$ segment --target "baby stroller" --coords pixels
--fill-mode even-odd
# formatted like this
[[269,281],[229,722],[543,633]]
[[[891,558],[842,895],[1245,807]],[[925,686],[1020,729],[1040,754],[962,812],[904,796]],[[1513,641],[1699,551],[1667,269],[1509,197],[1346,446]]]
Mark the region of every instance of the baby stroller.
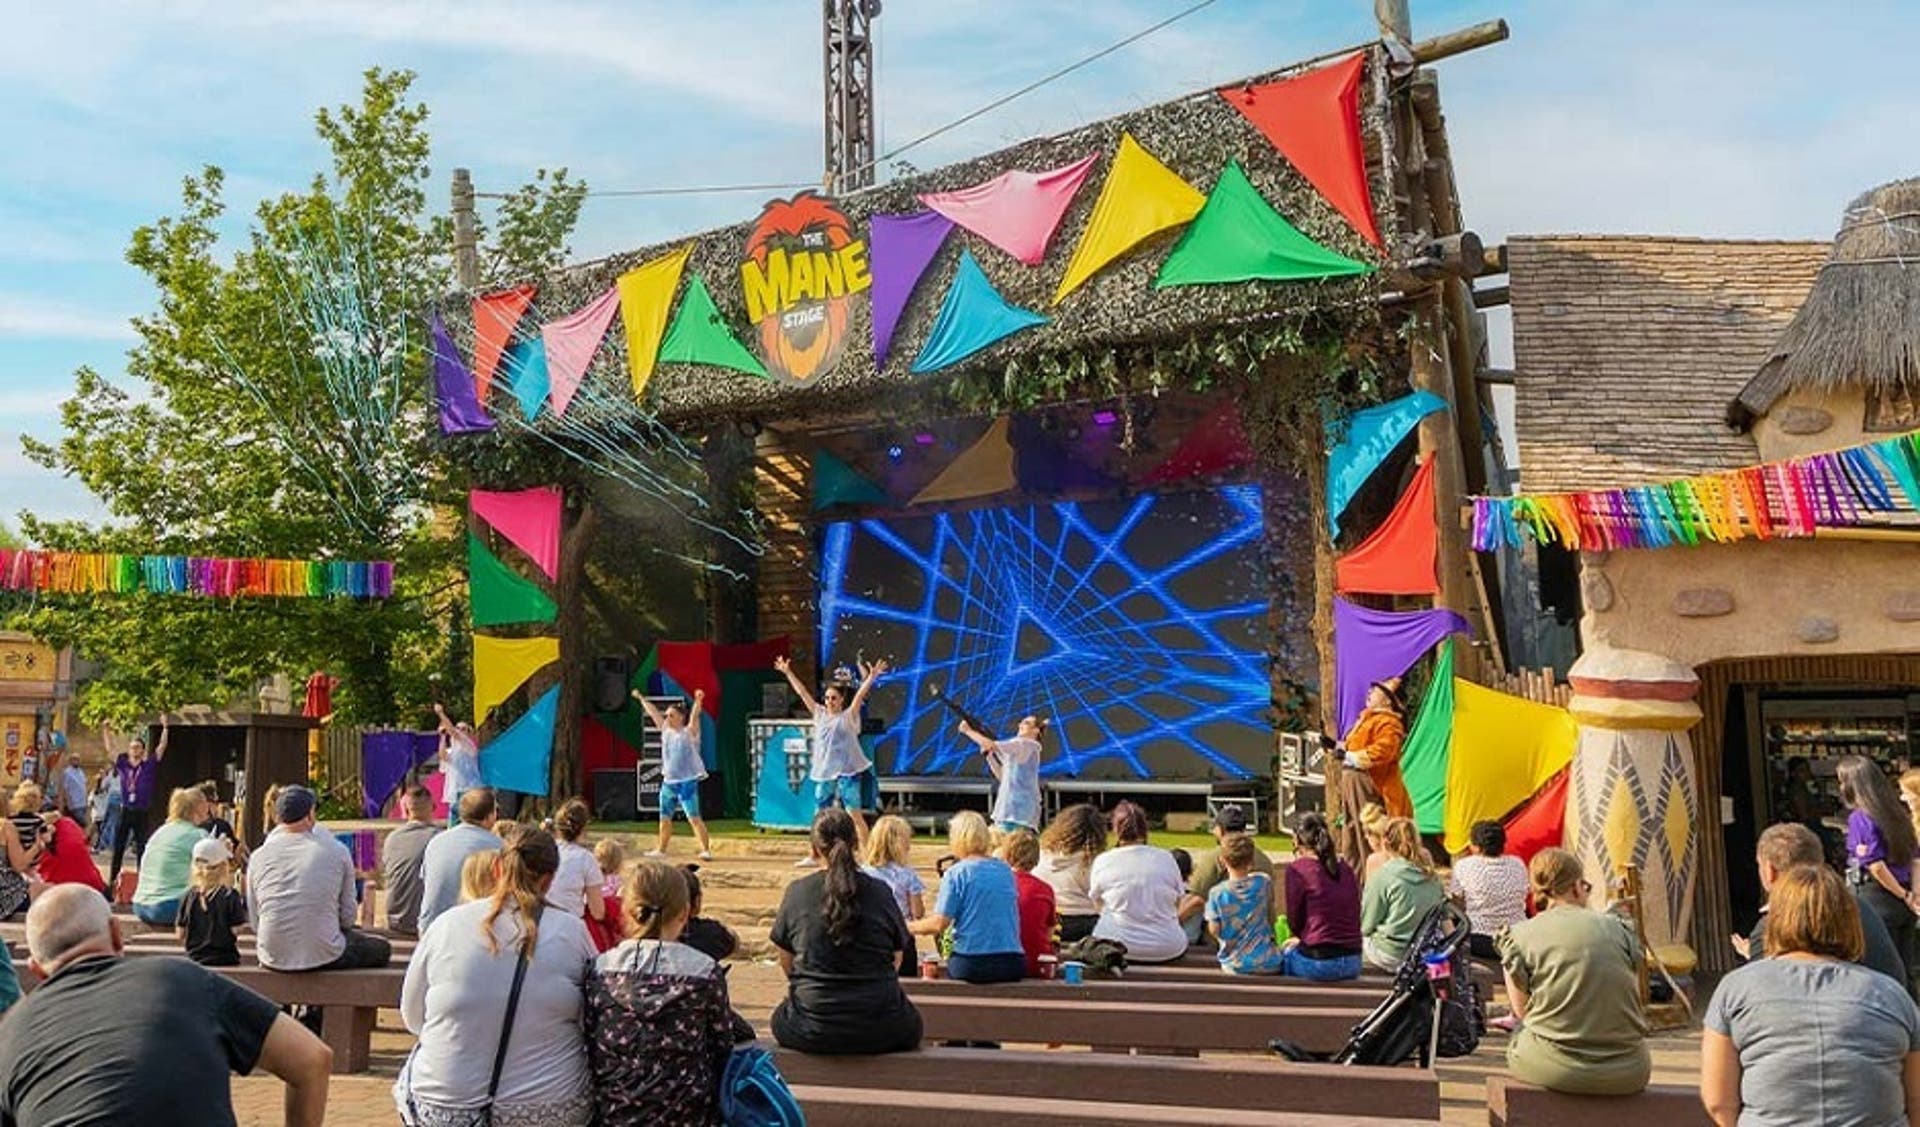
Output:
[[[1466,945],[1470,930],[1466,915],[1444,900],[1424,917],[1395,975],[1389,996],[1355,1026],[1345,1046],[1333,1055],[1315,1054],[1280,1038],[1270,1042],[1271,1051],[1288,1059],[1350,1065],[1394,1066],[1416,1058],[1421,1067],[1431,1067],[1434,1053],[1443,1058],[1472,1054],[1485,1030],[1484,1004],[1471,974]],[[1431,977],[1428,965],[1430,956],[1445,972]]]

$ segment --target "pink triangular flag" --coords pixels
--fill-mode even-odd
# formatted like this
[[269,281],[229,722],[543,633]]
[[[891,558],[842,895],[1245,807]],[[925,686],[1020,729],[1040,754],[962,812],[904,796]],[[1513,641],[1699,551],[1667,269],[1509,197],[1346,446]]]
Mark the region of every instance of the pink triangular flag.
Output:
[[1094,153],[1074,163],[1040,173],[1012,170],[973,187],[919,196],[922,203],[1031,267],[1042,262],[1049,242],[1069,205],[1099,156]]
[[541,331],[550,379],[550,391],[555,416],[564,415],[619,306],[618,288],[609,287],[605,292],[574,313],[545,324]]
[[557,578],[560,537],[562,492],[556,487],[539,487],[531,489],[508,492],[473,490],[470,494],[470,504],[474,514],[526,554],[548,578]]

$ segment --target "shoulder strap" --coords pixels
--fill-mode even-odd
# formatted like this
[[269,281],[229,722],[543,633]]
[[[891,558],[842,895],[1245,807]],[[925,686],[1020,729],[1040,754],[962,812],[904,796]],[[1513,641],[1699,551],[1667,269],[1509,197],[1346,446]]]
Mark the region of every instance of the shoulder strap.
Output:
[[[518,1004],[529,964],[531,943],[523,947],[516,963],[500,1039],[493,1064],[487,1094],[487,1106],[491,1108],[496,1095],[503,1070]],[[544,907],[544,903],[535,909],[530,926],[536,929]]]

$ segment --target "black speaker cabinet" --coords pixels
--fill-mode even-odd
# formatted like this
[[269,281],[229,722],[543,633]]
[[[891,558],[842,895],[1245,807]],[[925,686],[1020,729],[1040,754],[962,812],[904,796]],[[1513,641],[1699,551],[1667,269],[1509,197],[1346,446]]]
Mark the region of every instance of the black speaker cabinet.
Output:
[[630,769],[602,769],[593,771],[594,819],[600,822],[618,821],[629,822],[638,821],[636,773]]

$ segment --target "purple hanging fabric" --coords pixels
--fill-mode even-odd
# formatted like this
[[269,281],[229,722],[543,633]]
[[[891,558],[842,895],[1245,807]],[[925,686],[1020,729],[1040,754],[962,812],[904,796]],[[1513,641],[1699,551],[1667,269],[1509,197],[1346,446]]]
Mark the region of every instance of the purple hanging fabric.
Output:
[[1414,612],[1378,611],[1362,607],[1335,596],[1333,611],[1336,672],[1336,715],[1339,733],[1343,738],[1364,711],[1367,692],[1371,682],[1403,674],[1421,656],[1452,633],[1473,634],[1468,622],[1452,610],[1438,609]]
[[436,309],[431,318],[431,338],[432,360],[441,431],[444,435],[491,431],[495,425],[478,400],[473,377],[462,361],[440,314]]
[[869,225],[870,292],[876,365],[883,368],[899,320],[917,284],[955,225],[952,220],[931,210],[908,214],[872,214]]
[[413,768],[433,760],[438,754],[439,734],[404,731],[368,732],[362,736],[362,788],[364,817],[377,818],[402,785]]

